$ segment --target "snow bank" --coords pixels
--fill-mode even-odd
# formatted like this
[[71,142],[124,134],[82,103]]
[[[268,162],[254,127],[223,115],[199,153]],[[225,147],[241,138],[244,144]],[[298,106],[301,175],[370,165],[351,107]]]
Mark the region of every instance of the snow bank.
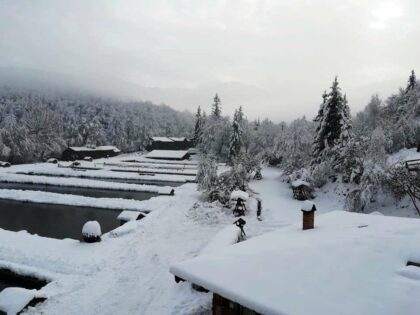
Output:
[[19,190],[0,189],[0,199],[6,199],[27,202],[68,205],[71,206],[92,207],[94,208],[129,210],[147,212],[151,211],[144,206],[144,201],[139,201],[130,199],[116,198],[96,198],[77,195],[56,193],[39,191]]
[[98,221],[87,221],[83,226],[82,231],[82,235],[88,237],[92,237],[90,236],[97,237],[98,237],[102,235],[100,225]]
[[214,236],[206,247],[200,252],[200,256],[203,255],[209,255],[227,246],[237,243],[240,237],[241,233],[240,228],[233,224],[224,228],[220,231]]
[[0,173],[0,182],[32,184],[38,184],[56,186],[78,187],[87,188],[93,188],[111,190],[133,191],[142,192],[152,192],[160,194],[170,194],[173,188],[168,186],[164,187],[160,186],[137,184],[121,183],[96,180],[73,178],[58,177],[38,176],[8,173]]
[[38,294],[37,290],[30,290],[22,288],[13,287],[9,287],[0,292],[0,311],[4,312],[8,315],[13,315],[17,314],[21,311],[35,298],[39,297],[43,297]]
[[233,191],[232,192],[230,198],[232,200],[243,199],[241,200],[247,201],[249,197],[249,194],[246,192],[239,190],[235,190]]

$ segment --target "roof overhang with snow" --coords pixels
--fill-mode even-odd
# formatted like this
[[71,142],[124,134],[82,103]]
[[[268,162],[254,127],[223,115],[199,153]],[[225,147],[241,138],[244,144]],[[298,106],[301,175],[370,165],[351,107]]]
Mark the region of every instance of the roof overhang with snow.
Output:
[[286,227],[270,233],[224,248],[205,257],[201,256],[173,265],[170,270],[174,275],[200,286],[262,314],[381,314],[420,314],[420,267],[406,266],[407,260],[420,261],[420,220],[350,213],[342,211],[335,211],[318,217],[316,229],[302,231],[300,224]]

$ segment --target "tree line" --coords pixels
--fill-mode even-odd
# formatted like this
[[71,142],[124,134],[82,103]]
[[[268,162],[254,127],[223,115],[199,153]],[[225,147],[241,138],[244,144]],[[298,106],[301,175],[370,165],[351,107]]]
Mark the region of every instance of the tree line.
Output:
[[267,119],[250,121],[246,117],[241,107],[236,110],[232,119],[222,116],[221,100],[217,94],[214,99],[209,116],[199,107],[196,114],[194,138],[204,155],[204,160],[201,178],[211,180],[201,184],[209,193],[223,190],[216,177],[206,173],[206,167],[212,171],[211,161],[220,160],[231,163],[233,172],[242,172],[243,176],[233,173],[229,174],[230,179],[241,178],[228,184],[228,191],[240,185],[250,178],[248,170],[253,173],[260,163],[265,162],[278,166],[284,170],[285,178],[290,182],[299,179],[306,181],[314,187],[321,187],[331,181],[339,181],[350,186],[346,201],[346,208],[355,211],[364,211],[377,197],[381,192],[390,191],[399,199],[407,193],[402,186],[396,187],[397,179],[413,177],[401,175],[401,166],[396,173],[397,166],[386,163],[388,155],[405,148],[420,147],[420,88],[413,69],[410,75],[406,87],[401,89],[384,101],[374,94],[364,110],[352,117],[346,94],[342,92],[337,76],[328,91],[324,91],[317,115],[313,120],[308,120],[304,117],[295,120],[288,124],[284,122],[276,124]]
[[24,90],[7,87],[0,87],[0,160],[20,163],[42,161],[50,157],[59,157],[64,149],[69,146],[102,145],[115,145],[124,152],[138,151],[144,149],[148,143],[150,137],[155,135],[170,136],[176,135],[189,136],[193,130],[193,115],[187,112],[176,111],[165,105],[155,105],[149,102],[124,102],[72,93],[42,93],[38,91]]

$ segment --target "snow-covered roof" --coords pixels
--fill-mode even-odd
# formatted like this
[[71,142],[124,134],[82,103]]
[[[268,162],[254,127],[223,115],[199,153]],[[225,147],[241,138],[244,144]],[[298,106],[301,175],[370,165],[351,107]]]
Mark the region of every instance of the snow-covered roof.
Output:
[[291,183],[292,187],[296,188],[300,186],[305,186],[309,187],[311,186],[308,182],[298,179],[300,180],[296,180]]
[[177,142],[181,141],[181,142],[186,140],[186,138],[184,137],[152,137],[152,140],[158,142]]
[[94,147],[84,146],[82,147],[69,147],[71,150],[76,151],[109,151],[120,152],[120,151],[117,147],[113,146],[98,146]]
[[155,158],[166,159],[164,158],[173,159],[183,159],[188,153],[188,151],[186,150],[153,150],[146,155],[147,158]]
[[241,190],[233,190],[230,197],[231,200],[237,200],[239,198],[245,201],[247,201],[249,199],[249,195],[248,193]]
[[158,142],[173,142],[173,140],[169,139],[171,138],[165,137],[152,137],[152,140]]
[[219,250],[211,255],[200,256],[171,266],[171,272],[181,278],[194,283],[262,314],[369,314],[373,315],[394,314],[420,314],[420,267],[406,266],[408,260],[420,262],[420,219],[414,219],[369,215],[337,211],[316,217],[316,229],[302,231],[300,224],[286,227]]

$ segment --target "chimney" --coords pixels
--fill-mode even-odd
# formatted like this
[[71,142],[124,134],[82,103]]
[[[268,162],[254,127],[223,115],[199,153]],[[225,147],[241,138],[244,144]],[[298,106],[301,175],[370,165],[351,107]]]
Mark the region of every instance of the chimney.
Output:
[[314,227],[314,216],[316,209],[316,207],[314,203],[310,201],[305,201],[302,205],[301,212],[302,210],[303,216],[303,220],[302,224],[303,230],[313,229]]

